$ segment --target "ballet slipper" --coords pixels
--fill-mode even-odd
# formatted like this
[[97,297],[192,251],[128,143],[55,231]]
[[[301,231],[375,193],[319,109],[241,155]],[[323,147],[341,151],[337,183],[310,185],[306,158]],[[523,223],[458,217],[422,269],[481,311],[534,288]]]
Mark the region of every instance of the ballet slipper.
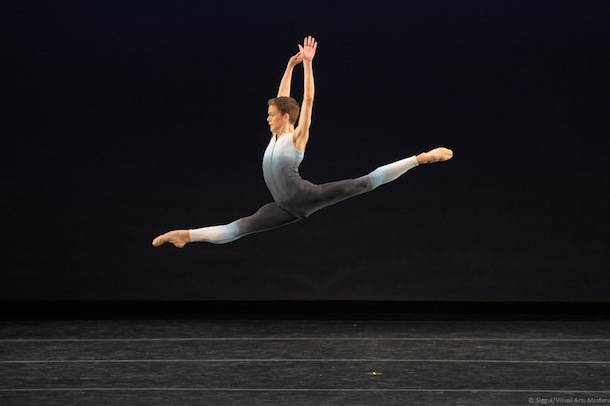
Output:
[[190,240],[188,230],[175,230],[164,234],[157,237],[151,242],[154,247],[158,247],[166,243],[172,243],[175,247],[179,248],[183,248]]
[[446,161],[452,158],[453,156],[453,151],[447,148],[443,147],[439,147],[431,151],[433,153],[435,160],[434,158],[433,162],[441,162]]
[[447,148],[443,147],[439,147],[429,151],[421,154],[417,156],[417,160],[419,164],[423,164],[441,162],[449,160],[453,157],[453,151]]

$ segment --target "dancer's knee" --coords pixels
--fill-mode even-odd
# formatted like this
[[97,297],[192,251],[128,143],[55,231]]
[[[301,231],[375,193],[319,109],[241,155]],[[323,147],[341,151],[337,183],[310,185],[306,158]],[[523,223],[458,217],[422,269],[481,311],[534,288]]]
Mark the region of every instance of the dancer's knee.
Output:
[[337,197],[346,198],[364,193],[373,189],[373,181],[367,176],[349,180],[341,181],[334,185],[333,195]]
[[358,193],[358,194],[367,192],[371,191],[380,186],[382,182],[380,181],[378,176],[373,172],[369,174],[361,177],[354,180],[354,186]]

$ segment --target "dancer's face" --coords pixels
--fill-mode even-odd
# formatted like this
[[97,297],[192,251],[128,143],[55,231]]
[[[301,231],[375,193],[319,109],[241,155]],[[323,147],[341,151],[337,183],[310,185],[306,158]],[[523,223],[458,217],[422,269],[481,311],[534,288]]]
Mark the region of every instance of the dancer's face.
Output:
[[270,131],[274,134],[278,134],[282,133],[288,120],[289,115],[286,112],[283,116],[276,106],[272,105],[268,107],[268,114],[267,121],[270,127]]

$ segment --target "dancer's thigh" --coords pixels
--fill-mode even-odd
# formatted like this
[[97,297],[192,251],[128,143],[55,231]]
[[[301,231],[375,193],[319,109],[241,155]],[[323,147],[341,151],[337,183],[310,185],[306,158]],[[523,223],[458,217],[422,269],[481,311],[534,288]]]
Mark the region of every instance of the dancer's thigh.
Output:
[[257,212],[250,216],[237,220],[234,225],[239,229],[239,234],[243,235],[267,230],[289,224],[299,220],[300,219],[288,213],[282,209],[275,203],[268,203],[260,208]]
[[372,190],[371,182],[368,179],[364,178],[350,179],[338,181],[317,185],[312,188],[308,197],[310,206],[307,212],[312,213],[320,209]]

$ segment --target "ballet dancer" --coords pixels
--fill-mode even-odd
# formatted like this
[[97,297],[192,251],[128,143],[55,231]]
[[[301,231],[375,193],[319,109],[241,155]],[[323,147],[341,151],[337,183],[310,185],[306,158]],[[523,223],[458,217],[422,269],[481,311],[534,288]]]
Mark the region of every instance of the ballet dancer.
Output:
[[[272,135],[263,157],[262,167],[264,179],[274,201],[263,206],[253,214],[224,225],[219,225],[187,230],[173,230],[159,236],[152,241],[152,245],[157,247],[169,242],[180,249],[190,242],[207,242],[217,244],[222,244],[234,241],[246,235],[268,230],[295,222],[307,217],[316,211],[354,196],[373,190],[379,186],[395,180],[409,170],[419,165],[444,161],[452,158],[453,152],[447,148],[441,147],[382,166],[362,177],[316,185],[300,177],[298,169],[303,159],[309,137],[315,89],[314,84],[313,61],[318,45],[313,37],[307,36],[303,43],[298,45],[299,52],[290,58],[280,83],[277,97],[269,100],[267,121]],[[304,66],[304,94],[301,108],[290,95],[293,68],[300,63]]]

